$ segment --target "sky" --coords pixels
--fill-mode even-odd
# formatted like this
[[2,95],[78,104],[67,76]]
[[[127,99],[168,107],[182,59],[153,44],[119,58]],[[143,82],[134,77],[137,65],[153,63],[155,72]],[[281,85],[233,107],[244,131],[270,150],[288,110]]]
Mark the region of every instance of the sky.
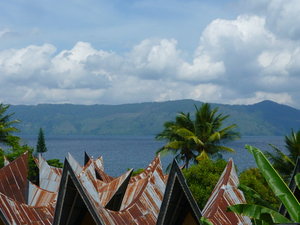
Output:
[[300,5],[298,0],[130,0],[2,0],[0,5],[0,102],[7,104],[20,104],[33,105],[43,103],[101,104],[117,104],[190,99],[206,102],[228,104],[252,104],[265,100],[271,100],[300,109]]

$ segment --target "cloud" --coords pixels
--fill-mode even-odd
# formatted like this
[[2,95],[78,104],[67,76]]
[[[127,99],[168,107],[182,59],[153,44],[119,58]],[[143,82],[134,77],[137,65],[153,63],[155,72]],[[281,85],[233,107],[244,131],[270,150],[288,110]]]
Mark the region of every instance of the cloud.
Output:
[[[179,48],[179,42],[173,38],[148,38],[137,43],[129,50],[121,53],[94,48],[91,43],[78,41],[72,48],[60,50],[52,44],[32,45],[17,49],[9,49],[0,51],[0,82],[3,87],[0,91],[1,101],[16,104],[24,103],[29,104],[52,102],[58,103],[69,102],[87,104],[102,103],[111,104],[150,101],[161,101],[190,98],[207,102],[248,104],[263,100],[270,99],[278,102],[300,107],[300,94],[298,90],[300,85],[300,50],[298,36],[298,24],[293,25],[288,12],[293,15],[298,6],[292,8],[289,3],[284,4],[279,0],[261,2],[247,1],[252,6],[251,14],[242,14],[233,19],[216,19],[210,22],[202,32],[199,38],[199,43],[192,55]],[[281,21],[277,20],[274,15],[280,15]]]
[[232,104],[252,104],[266,100],[270,100],[274,101],[278,103],[287,104],[292,104],[293,102],[293,101],[291,97],[288,93],[273,93],[259,92],[255,92],[252,97],[240,98],[235,99],[229,102]]

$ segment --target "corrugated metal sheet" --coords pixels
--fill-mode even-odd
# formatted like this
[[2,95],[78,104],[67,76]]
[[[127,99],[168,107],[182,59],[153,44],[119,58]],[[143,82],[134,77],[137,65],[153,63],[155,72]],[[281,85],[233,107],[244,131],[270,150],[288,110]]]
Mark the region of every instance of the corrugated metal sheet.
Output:
[[14,200],[1,193],[0,194],[0,204],[2,216],[4,217],[7,223],[11,225],[15,224],[18,225],[33,224],[48,225],[52,224],[53,219],[54,215],[54,206],[50,205],[46,207],[32,207]]
[[235,169],[234,164],[232,159],[230,159],[227,165],[220,178],[203,210],[203,216],[209,219],[215,225],[238,225],[242,224],[245,225],[252,224],[250,219],[248,217],[235,214],[231,212],[227,212],[227,207],[231,205],[246,203],[243,193],[238,188],[239,182],[237,174]]
[[15,160],[11,162],[7,165],[0,169],[0,193],[1,193],[16,201],[18,201],[22,203],[26,203],[27,185],[28,163],[28,153],[26,152],[19,157]]
[[28,184],[27,178],[28,170],[28,153],[25,153],[15,160],[4,167],[0,169],[0,208],[1,218],[4,219],[3,223],[10,224],[39,224],[44,225],[52,224],[57,193],[48,192],[30,183]]
[[37,160],[36,158],[35,160],[39,169],[39,185],[41,188],[51,192],[58,192],[60,182],[62,173],[62,169],[50,166],[44,158],[43,158],[40,153]]
[[[163,177],[163,173],[161,165],[160,158],[156,157],[143,172],[131,178],[122,203],[121,210],[124,209],[136,199],[145,189],[148,183],[150,177],[153,177],[153,179],[157,178],[158,184],[156,184],[160,186],[160,189],[164,191],[165,185],[165,181]],[[155,173],[155,176],[153,176],[153,173]]]
[[51,203],[55,203],[57,198],[57,192],[50,192],[41,188],[30,182],[29,181],[28,195],[28,199],[27,204],[30,206],[38,206],[36,207],[43,206],[48,206],[50,202]]
[[117,178],[107,183],[99,180],[97,182],[97,187],[100,199],[101,205],[105,207],[116,193],[117,193],[120,188],[125,181],[131,175],[132,171],[131,169],[130,171],[129,171]]
[[[108,183],[106,183],[97,179],[95,173],[95,164],[90,161],[82,168],[71,155],[67,159],[69,165],[74,174],[76,175],[78,184],[83,188],[85,195],[96,211],[95,213],[104,224],[141,224],[145,225],[147,224],[152,225],[156,224],[165,189],[164,177],[159,157],[157,157],[143,173],[135,177],[131,178],[130,184],[125,193],[122,204],[121,210],[117,211],[113,211],[105,208],[105,204],[109,199],[113,198],[115,192],[130,173],[130,171]],[[102,189],[98,187],[99,184],[107,188],[111,185],[112,193],[99,193]],[[63,202],[59,204],[63,204],[64,199],[58,199],[58,200]],[[71,173],[66,171],[65,175],[67,176]],[[66,181],[61,184],[66,186]],[[132,195],[132,190],[135,193]],[[105,189],[106,191],[110,189]]]

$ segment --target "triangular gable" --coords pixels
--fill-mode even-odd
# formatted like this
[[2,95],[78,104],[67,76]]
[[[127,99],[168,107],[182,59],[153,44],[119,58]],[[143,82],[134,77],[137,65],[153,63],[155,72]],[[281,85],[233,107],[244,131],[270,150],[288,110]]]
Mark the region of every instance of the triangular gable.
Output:
[[211,221],[215,225],[222,225],[241,224],[245,225],[252,224],[250,219],[248,217],[236,214],[232,212],[227,212],[227,207],[232,205],[246,203],[243,192],[238,189],[239,181],[232,158],[228,162],[226,167],[220,177],[214,189],[203,210],[203,216]]
[[28,163],[28,152],[26,152],[7,165],[0,169],[0,192],[9,197],[13,199],[22,203],[26,203],[27,197],[28,186],[27,185]]
[[100,182],[105,184],[99,185],[98,190],[100,197],[101,205],[108,209],[116,211],[120,210],[121,205],[126,191],[128,186],[129,181],[133,170],[129,170],[124,174],[108,183]]
[[189,189],[187,185],[184,177],[175,159],[172,164],[171,170],[169,175],[160,211],[156,225],[170,225],[168,224],[177,225],[200,225],[201,212]]
[[55,212],[54,221],[53,225],[57,225],[76,224],[84,224],[84,220],[89,221],[89,222],[85,224],[104,224],[97,212],[95,204],[91,197],[87,194],[85,189],[82,185],[72,167],[67,158],[64,163],[64,167],[62,177],[62,183],[61,181],[57,202]]
[[91,157],[85,150],[84,155],[84,165],[86,165],[91,159]]
[[[156,224],[157,219],[165,188],[164,186],[162,191],[160,185],[156,185],[156,180],[159,179],[163,180],[163,176],[157,177],[156,172],[152,173],[147,179],[147,184],[144,190],[126,209],[118,211],[113,211],[105,208],[91,196],[91,193],[85,188],[93,185],[91,180],[85,179],[81,179],[81,175],[86,173],[83,170],[77,175],[66,158],[62,181],[60,188],[54,220],[54,225],[71,224],[95,224],[111,225],[114,224],[138,224],[143,225],[147,224],[152,225]],[[91,170],[87,168],[87,176]],[[86,186],[85,182],[90,183]],[[90,174],[92,180],[94,177]],[[85,167],[89,167],[88,163]]]
[[[300,173],[300,156],[298,156],[294,170],[292,175],[291,178],[289,185],[290,190],[291,190],[299,202],[300,202],[300,191],[297,186],[295,180],[295,178],[296,174]],[[285,216],[289,218],[290,218],[289,214],[284,205],[282,203],[279,210],[279,214],[280,213]]]
[[[122,210],[126,208],[131,204],[142,194],[149,183],[148,181],[153,177],[152,179],[155,179],[155,184],[158,186],[162,193],[162,196],[165,189],[165,184],[163,179],[162,178],[164,177],[161,163],[159,155],[149,164],[143,172],[137,175],[130,178],[130,181],[127,189],[120,209]],[[155,176],[153,176],[153,173],[155,173]]]
[[89,163],[89,161],[93,161],[93,163],[95,167],[96,174],[96,178],[102,181],[107,183],[113,180],[114,178],[108,175],[104,172],[104,165],[102,156],[98,157],[95,161],[86,151],[84,156],[85,160],[84,159],[85,165]]

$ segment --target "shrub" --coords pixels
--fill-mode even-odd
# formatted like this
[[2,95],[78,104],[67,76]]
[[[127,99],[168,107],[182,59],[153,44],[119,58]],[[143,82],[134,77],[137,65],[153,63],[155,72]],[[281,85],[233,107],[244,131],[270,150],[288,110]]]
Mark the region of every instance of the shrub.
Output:
[[219,160],[215,161],[208,159],[204,160],[200,160],[198,164],[194,165],[187,169],[183,169],[183,173],[186,179],[188,185],[200,209],[203,209],[214,188],[218,181],[222,173],[226,166],[227,162],[224,160]]
[[49,159],[51,160],[47,160],[47,163],[51,166],[59,168],[63,168],[64,164],[62,162],[61,163],[59,159]]
[[258,195],[258,196],[252,193],[245,191],[244,192],[245,197],[248,204],[268,205],[268,207],[272,207],[272,208],[277,210],[279,207],[280,202],[279,201],[276,197],[273,192],[270,188],[267,182],[261,173],[258,168],[251,168],[246,170],[241,173],[239,178],[240,182],[240,184],[249,187],[255,191]]

